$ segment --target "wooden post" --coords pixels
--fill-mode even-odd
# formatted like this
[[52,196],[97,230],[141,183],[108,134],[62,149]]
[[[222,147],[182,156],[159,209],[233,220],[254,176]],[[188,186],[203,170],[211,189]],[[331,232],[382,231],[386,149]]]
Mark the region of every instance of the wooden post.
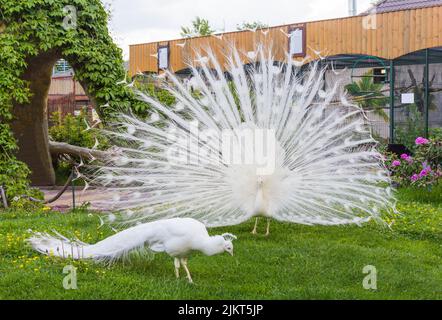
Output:
[[425,89],[424,104],[425,102],[424,111],[425,130],[424,134],[427,139],[429,135],[429,49],[425,49],[425,73],[424,78],[425,84],[424,82]]
[[390,143],[394,145],[395,139],[394,133],[395,135],[394,128],[395,125],[394,120],[394,115],[395,95],[394,91],[395,81],[394,61],[390,60]]
[[57,106],[58,116],[58,125],[61,126],[62,124],[62,114],[63,116],[62,111],[63,113],[62,107],[59,103]]
[[75,192],[75,188],[74,181],[76,176],[75,173],[75,167],[72,167],[72,176],[73,178],[71,182],[72,191],[72,195],[73,209],[74,210],[76,209]]

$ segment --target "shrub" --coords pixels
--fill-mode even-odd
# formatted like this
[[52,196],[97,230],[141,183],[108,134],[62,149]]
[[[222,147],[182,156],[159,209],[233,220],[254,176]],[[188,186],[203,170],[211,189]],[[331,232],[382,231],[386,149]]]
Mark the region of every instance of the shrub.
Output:
[[423,134],[425,130],[424,124],[424,120],[422,115],[415,104],[411,105],[407,106],[407,117],[405,122],[400,124],[396,124],[395,133],[396,139],[396,143],[402,144],[406,146],[410,151],[415,151],[416,147],[415,138]]
[[441,140],[442,142],[442,128],[430,128],[430,133],[429,131],[430,137],[430,138],[436,140]]
[[415,152],[413,156],[408,154],[403,154],[400,156],[393,154],[387,154],[386,162],[391,172],[392,179],[401,186],[406,186],[411,185],[421,187],[430,187],[438,183],[442,177],[442,140],[428,139],[420,137],[415,139]]
[[[88,148],[93,148],[98,141],[97,149],[104,150],[109,147],[109,143],[106,137],[104,137],[96,127],[91,129],[87,130],[87,114],[86,109],[83,109],[80,114],[76,116],[69,114],[63,117],[61,117],[59,112],[54,112],[51,116],[51,122],[53,126],[49,128],[49,133],[53,141],[68,143],[76,146]],[[62,185],[65,183],[71,172],[72,164],[70,161],[66,161],[66,157],[61,156],[57,159],[53,159],[53,162],[56,175],[56,185]],[[82,180],[76,180],[76,184],[82,184]],[[81,161],[80,159],[73,159],[77,163]]]
[[154,83],[143,83],[144,79],[138,79],[141,77],[137,77],[135,78],[136,82],[136,88],[154,98],[163,104],[170,107],[174,105],[176,101],[175,96],[167,90],[161,88],[157,85]]
[[73,145],[88,148],[92,148],[98,139],[100,149],[105,149],[108,144],[106,139],[100,134],[98,130],[94,129],[87,130],[87,114],[85,109],[83,109],[80,114],[76,116],[69,114],[64,117],[61,117],[59,112],[54,112],[51,116],[51,123],[56,124],[49,128],[49,134],[54,141],[67,143]]

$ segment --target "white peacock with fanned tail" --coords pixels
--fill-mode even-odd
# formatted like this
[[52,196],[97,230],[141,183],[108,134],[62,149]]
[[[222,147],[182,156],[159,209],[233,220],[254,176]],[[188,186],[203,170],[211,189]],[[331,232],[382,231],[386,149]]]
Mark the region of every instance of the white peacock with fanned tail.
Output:
[[253,217],[261,216],[299,224],[320,225],[360,224],[372,218],[380,220],[383,213],[395,211],[395,203],[388,174],[369,129],[368,121],[361,109],[349,103],[338,82],[324,87],[324,70],[316,63],[302,69],[289,57],[284,65],[274,62],[271,49],[257,46],[250,68],[245,68],[241,54],[234,47],[227,57],[224,69],[210,49],[205,50],[204,54],[196,54],[197,67],[190,65],[192,79],[186,84],[169,72],[164,86],[176,99],[174,107],[165,106],[153,97],[138,91],[140,98],[150,105],[149,116],[144,119],[122,113],[113,126],[103,131],[118,147],[105,165],[93,168],[86,177],[91,185],[105,186],[114,192],[114,197],[103,203],[103,208],[120,212],[116,221],[129,224],[176,217],[192,217],[208,226],[226,226],[239,224]]

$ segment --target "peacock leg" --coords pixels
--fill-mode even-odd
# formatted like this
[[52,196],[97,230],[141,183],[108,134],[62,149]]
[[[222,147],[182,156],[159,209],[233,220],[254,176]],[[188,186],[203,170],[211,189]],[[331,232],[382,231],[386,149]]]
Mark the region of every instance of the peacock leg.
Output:
[[187,258],[182,258],[181,260],[181,264],[182,264],[184,269],[185,269],[189,283],[193,283],[193,281],[191,277],[190,272],[187,266]]
[[176,278],[179,278],[179,272],[180,264],[180,260],[177,258],[175,258],[174,261],[175,270]]
[[254,228],[251,233],[253,234],[257,234],[257,227],[258,221],[258,217],[256,217]]
[[272,219],[268,218],[267,221],[267,227],[265,236],[268,236],[269,234],[270,220]]

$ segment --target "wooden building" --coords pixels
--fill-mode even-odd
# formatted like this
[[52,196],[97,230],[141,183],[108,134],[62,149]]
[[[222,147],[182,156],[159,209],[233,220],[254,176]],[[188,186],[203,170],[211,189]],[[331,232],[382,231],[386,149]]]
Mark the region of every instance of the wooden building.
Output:
[[52,77],[48,95],[48,117],[50,118],[54,112],[59,112],[60,117],[63,117],[68,114],[77,115],[82,109],[86,108],[90,117],[92,118],[93,109],[92,102],[79,82],[74,79],[74,75],[72,70],[68,70],[61,73],[54,73]]
[[[377,57],[388,60],[395,59],[413,52],[429,48],[442,46],[442,1],[388,0],[380,3],[369,11],[357,16],[317,21],[297,23],[272,27],[263,30],[227,32],[216,36],[208,36],[130,45],[130,74],[134,75],[139,72],[148,73],[156,73],[160,72],[158,57],[161,53],[161,48],[168,48],[167,66],[171,70],[179,73],[186,69],[189,61],[195,63],[195,51],[210,46],[217,54],[227,50],[230,43],[234,43],[239,50],[246,52],[254,50],[255,44],[260,43],[272,42],[275,49],[276,60],[285,61],[284,51],[289,47],[290,38],[286,35],[297,29],[302,30],[303,44],[303,52],[297,54],[293,59],[300,60],[309,57],[306,62],[319,57],[314,51],[320,51],[322,55],[332,56],[343,55],[364,55]],[[249,63],[246,54],[243,58],[245,64]],[[218,54],[218,58],[222,58],[222,54]]]
[[[410,106],[417,105],[424,122],[422,135],[428,136],[431,127],[442,127],[442,0],[382,0],[367,11],[359,15],[341,18],[307,22],[299,22],[262,29],[230,32],[209,36],[179,39],[131,45],[129,71],[132,76],[139,73],[150,74],[159,74],[164,69],[168,69],[177,74],[189,75],[188,64],[198,67],[198,62],[195,58],[197,52],[204,54],[204,49],[209,46],[223,66],[224,53],[228,53],[232,44],[242,53],[241,58],[245,65],[253,62],[250,56],[257,44],[272,44],[273,54],[276,60],[282,63],[286,62],[287,52],[291,53],[291,58],[306,64],[314,60],[319,60],[327,66],[337,69],[347,68],[348,83],[355,82],[371,70],[375,79],[384,83],[385,96],[389,96],[389,102],[384,112],[388,115],[388,122],[375,117],[373,122],[379,135],[395,143],[396,129],[409,122]],[[326,81],[333,83],[333,74],[326,75]],[[410,101],[410,94],[414,95]]]

